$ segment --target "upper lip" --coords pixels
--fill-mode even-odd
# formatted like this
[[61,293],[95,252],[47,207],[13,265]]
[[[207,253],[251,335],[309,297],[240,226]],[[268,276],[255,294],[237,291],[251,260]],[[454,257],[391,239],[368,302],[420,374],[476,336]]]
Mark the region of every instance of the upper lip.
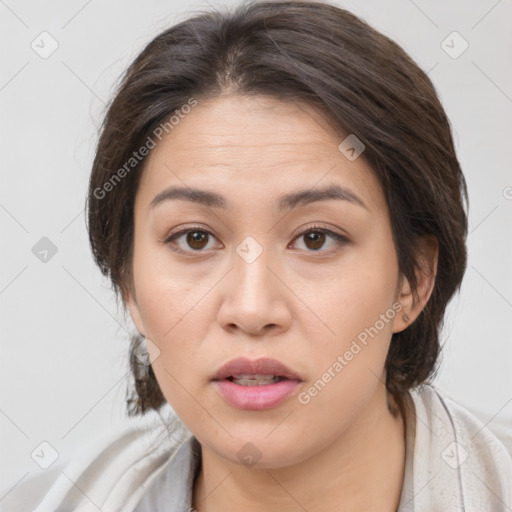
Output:
[[212,380],[221,380],[241,374],[250,375],[271,375],[288,378],[288,379],[301,381],[300,377],[278,360],[267,358],[261,358],[254,360],[242,357],[238,357],[229,361],[217,370]]

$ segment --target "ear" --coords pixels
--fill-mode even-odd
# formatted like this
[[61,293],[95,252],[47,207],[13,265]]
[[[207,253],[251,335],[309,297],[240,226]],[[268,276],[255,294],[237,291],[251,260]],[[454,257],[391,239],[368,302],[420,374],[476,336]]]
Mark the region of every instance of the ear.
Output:
[[146,331],[144,325],[142,321],[140,312],[135,293],[133,288],[129,291],[128,291],[124,299],[125,304],[129,311],[133,322],[135,325],[139,333],[145,336]]
[[399,295],[396,300],[403,306],[399,313],[395,316],[393,327],[393,333],[405,330],[419,315],[424,308],[428,301],[434,288],[437,269],[439,250],[439,244],[437,238],[432,235],[427,235],[422,238],[419,246],[417,260],[420,267],[416,272],[417,286],[417,297],[413,296],[412,290],[408,279],[404,276],[402,276]]

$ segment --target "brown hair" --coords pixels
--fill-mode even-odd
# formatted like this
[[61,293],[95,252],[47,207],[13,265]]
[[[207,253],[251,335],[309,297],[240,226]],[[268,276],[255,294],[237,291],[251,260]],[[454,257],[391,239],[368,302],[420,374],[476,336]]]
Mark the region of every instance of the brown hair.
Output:
[[[463,201],[468,202],[466,185],[455,151],[449,122],[430,79],[398,45],[350,12],[325,2],[305,1],[259,1],[240,4],[232,10],[201,12],[164,31],[151,41],[128,68],[106,113],[91,174],[87,201],[89,238],[94,257],[103,274],[110,277],[117,298],[120,292],[124,300],[132,285],[131,271],[134,223],[134,199],[145,159],[133,162],[133,152],[146,143],[156,127],[193,98],[199,101],[225,93],[267,95],[283,100],[309,102],[342,132],[356,135],[366,146],[362,156],[379,179],[388,203],[399,266],[417,298],[418,243],[424,235],[434,235],[439,243],[438,267],[435,285],[428,303],[415,321],[404,331],[393,334],[386,362],[386,388],[403,412],[403,401],[409,389],[427,381],[436,373],[440,349],[439,336],[447,304],[460,285],[466,266],[467,217]],[[135,382],[135,394],[127,398],[129,415],[143,414],[150,409],[157,410],[166,402],[150,366],[142,365],[134,354],[140,338],[137,333],[130,344],[130,363]]]

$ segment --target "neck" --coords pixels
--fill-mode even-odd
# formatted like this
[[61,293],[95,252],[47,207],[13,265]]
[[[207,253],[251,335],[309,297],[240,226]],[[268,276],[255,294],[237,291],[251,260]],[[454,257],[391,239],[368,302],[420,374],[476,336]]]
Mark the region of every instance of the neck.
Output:
[[325,512],[335,510],[346,510],[395,512],[399,503],[404,474],[405,458],[405,427],[401,415],[394,419],[387,407],[385,386],[379,386],[371,401],[352,425],[323,450],[312,457],[292,466],[259,470],[234,464],[220,457],[210,450],[202,446],[202,463],[193,491],[193,508],[198,512],[210,512],[222,510],[243,510],[247,512],[266,510],[294,511],[302,509],[311,512]]

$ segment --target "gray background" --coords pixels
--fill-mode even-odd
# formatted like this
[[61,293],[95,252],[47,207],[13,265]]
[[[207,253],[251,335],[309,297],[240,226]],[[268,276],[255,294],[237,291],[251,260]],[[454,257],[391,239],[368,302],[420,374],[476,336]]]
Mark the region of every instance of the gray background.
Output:
[[[39,443],[48,442],[58,454],[55,465],[64,463],[78,447],[124,422],[124,400],[126,384],[128,331],[133,327],[117,309],[109,284],[92,262],[84,220],[84,200],[100,118],[118,77],[143,46],[160,31],[198,9],[209,7],[206,2],[110,0],[75,0],[47,2],[0,0],[1,73],[0,78],[1,179],[0,200],[1,243],[0,288],[1,326],[0,409],[0,489],[8,489],[27,478],[44,472],[29,454],[52,451]],[[469,263],[462,290],[449,307],[444,333],[443,361],[437,384],[444,392],[492,422],[512,418],[512,241],[511,106],[512,4],[511,0],[462,2],[397,0],[389,1],[338,2],[399,43],[431,77],[452,123],[458,156],[467,179],[470,197]],[[470,44],[467,51],[452,59],[441,44],[455,30]],[[31,250],[45,236],[57,247],[57,253],[42,263]],[[30,46],[49,51],[52,41],[40,33],[46,30],[59,45],[53,54],[44,59]],[[462,49],[460,40],[448,38],[452,52]]]

